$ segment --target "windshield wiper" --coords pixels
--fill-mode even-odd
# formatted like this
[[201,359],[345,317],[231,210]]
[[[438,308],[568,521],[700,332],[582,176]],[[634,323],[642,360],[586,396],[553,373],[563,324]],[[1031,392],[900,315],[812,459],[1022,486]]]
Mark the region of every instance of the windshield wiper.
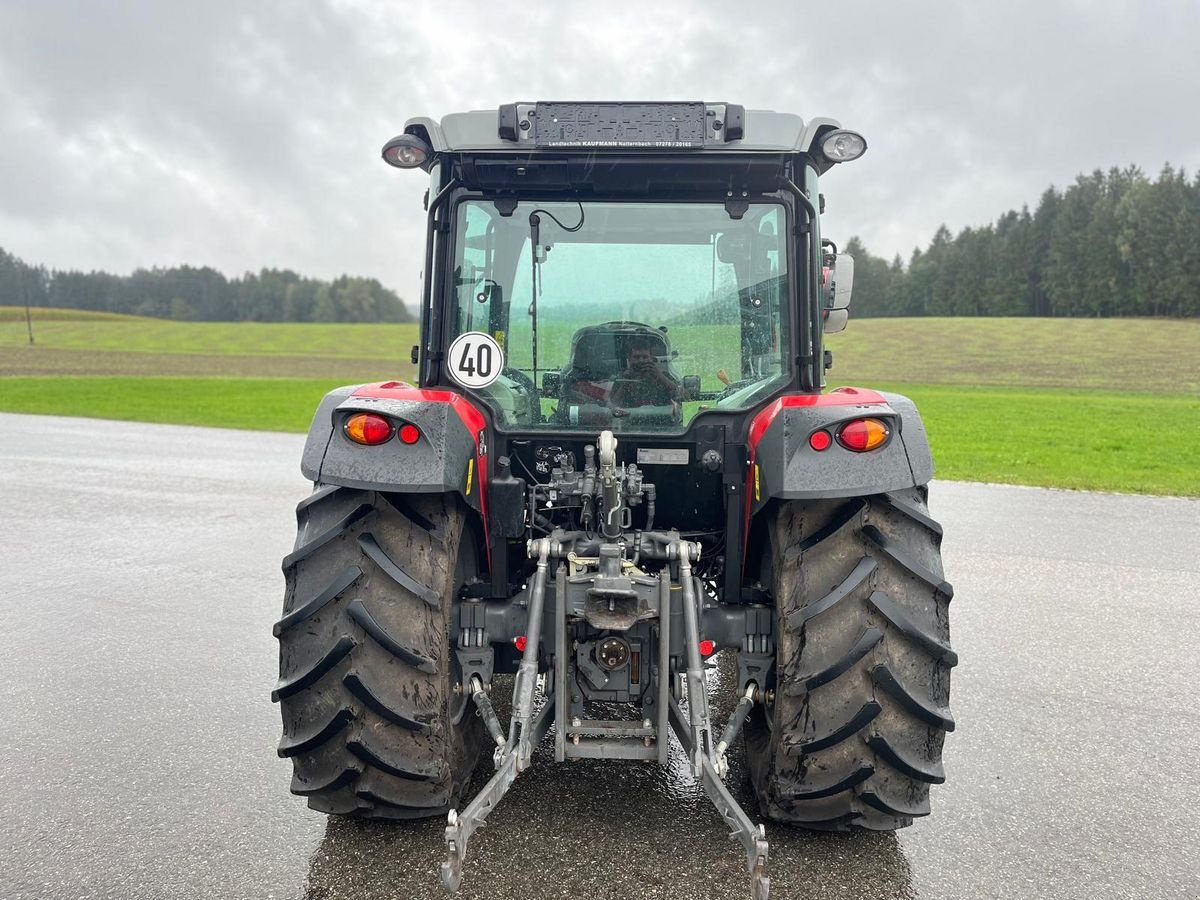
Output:
[[537,303],[540,286],[540,266],[550,248],[549,243],[543,248],[540,239],[540,218],[539,213],[543,213],[564,231],[570,233],[578,232],[585,224],[585,214],[582,202],[577,200],[579,208],[579,221],[573,226],[565,226],[553,213],[545,209],[534,209],[529,216],[531,248],[531,302],[528,313],[531,318],[531,338],[532,376],[536,389],[538,372],[537,323]]
[[529,309],[531,320],[532,376],[536,389],[538,382],[537,312],[538,284],[540,269],[540,219],[536,210],[529,215],[531,250],[531,303]]

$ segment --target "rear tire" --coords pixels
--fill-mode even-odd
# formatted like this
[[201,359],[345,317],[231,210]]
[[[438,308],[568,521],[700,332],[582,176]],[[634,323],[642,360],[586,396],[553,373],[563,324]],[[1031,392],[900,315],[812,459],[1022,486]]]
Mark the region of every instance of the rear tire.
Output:
[[296,509],[299,529],[295,550],[282,561],[287,584],[282,618],[274,630],[280,642],[280,681],[271,698],[281,703],[284,735],[277,752],[293,761],[292,793],[307,797],[309,806],[321,812],[384,819],[404,819],[443,815],[461,799],[479,755],[483,731],[464,694],[454,694],[458,663],[450,645],[450,618],[457,589],[476,575],[475,542],[455,497],[448,495],[397,495],[320,484]]
[[775,596],[777,648],[773,701],[756,707],[745,729],[750,773],[763,814],[770,818],[819,830],[896,830],[929,813],[929,786],[945,781],[941,757],[944,735],[955,727],[949,709],[949,675],[958,658],[949,645],[948,605],[954,591],[943,579],[940,549],[942,529],[927,513],[925,487],[849,500],[782,503],[769,524],[770,548],[761,574]]

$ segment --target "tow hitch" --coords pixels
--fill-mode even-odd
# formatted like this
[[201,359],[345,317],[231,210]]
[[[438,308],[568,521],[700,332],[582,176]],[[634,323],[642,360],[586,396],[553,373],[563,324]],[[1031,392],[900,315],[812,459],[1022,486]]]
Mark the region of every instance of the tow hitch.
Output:
[[[656,721],[629,722],[588,720],[568,716],[567,684],[570,649],[567,644],[568,554],[572,555],[570,535],[557,530],[550,537],[530,541],[527,552],[537,565],[529,600],[528,636],[514,684],[513,711],[507,740],[495,750],[495,774],[463,811],[450,810],[445,835],[448,854],[440,873],[443,886],[453,894],[460,885],[468,843],[517,778],[531,764],[532,752],[554,724],[556,759],[609,758],[668,762],[668,731],[673,730],[687,754],[693,774],[745,852],[753,900],[768,900],[768,848],[763,825],[755,825],[724,785],[725,750],[735,738],[756,697],[757,684],[748,683],[719,740],[715,744],[699,642],[699,605],[691,569],[700,547],[673,534],[663,534],[662,551],[678,567],[679,579],[672,581],[667,567],[648,584],[641,584],[645,612],[656,624],[659,680]],[[550,565],[557,562],[554,647],[553,692],[535,711],[538,648]],[[681,605],[686,653],[687,709],[686,713],[669,690],[671,602],[674,593]],[[491,705],[481,684],[474,680],[470,694],[493,735],[500,734]],[[588,590],[595,591],[597,580],[610,595],[614,589],[613,574],[593,574]],[[586,580],[576,576],[571,587],[580,588]]]

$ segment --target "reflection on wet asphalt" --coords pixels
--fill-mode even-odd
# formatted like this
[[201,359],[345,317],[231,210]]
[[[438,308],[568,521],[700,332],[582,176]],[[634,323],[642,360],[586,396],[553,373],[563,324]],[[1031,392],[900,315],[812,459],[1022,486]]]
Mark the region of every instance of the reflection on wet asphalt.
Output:
[[[749,897],[749,882],[740,845],[733,842],[703,791],[691,780],[688,762],[679,744],[673,741],[671,767],[590,760],[555,765],[549,738],[538,751],[533,768],[523,774],[471,843],[460,896],[467,898],[523,897]],[[444,896],[432,876],[443,859],[443,819],[400,829],[378,824],[331,819],[310,867],[306,896],[313,899],[346,896],[372,898]],[[780,827],[770,832],[772,896],[905,898],[914,896],[909,868],[895,835],[823,836]],[[734,754],[729,782],[746,809],[755,810],[741,757]],[[731,711],[730,672],[714,672],[715,708],[725,716]],[[491,775],[491,765],[483,764],[476,773],[475,791]],[[506,718],[509,707],[500,696],[497,710]],[[511,679],[504,679],[497,692],[511,691]]]
[[[0,742],[0,897],[438,898],[444,821],[384,825],[324,818],[287,793],[289,763],[275,758],[279,711],[266,700],[278,670],[270,630],[283,594],[278,562],[292,542],[294,503],[307,489],[296,470],[301,437],[0,414],[0,509],[0,613],[5,624],[0,666],[4,719]],[[947,483],[934,486],[933,508],[946,525],[946,572],[957,588],[951,628],[963,663],[955,670],[952,702],[959,727],[945,746],[949,783],[933,790],[933,815],[898,834],[822,835],[768,824],[774,898],[1032,897],[1200,897],[1200,780],[1191,775],[1198,717],[1187,681],[1195,663],[1200,502]],[[471,843],[462,898],[746,897],[744,860],[675,747],[672,768],[593,761],[556,765],[548,742]],[[729,787],[756,816],[736,746]],[[727,679],[714,672],[718,711],[731,706]],[[486,761],[476,773],[477,788],[491,772]]]

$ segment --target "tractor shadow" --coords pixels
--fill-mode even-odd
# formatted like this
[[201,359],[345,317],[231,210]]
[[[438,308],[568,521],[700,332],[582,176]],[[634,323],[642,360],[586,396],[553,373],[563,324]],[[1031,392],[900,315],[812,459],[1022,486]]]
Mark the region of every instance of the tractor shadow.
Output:
[[[517,780],[471,842],[459,897],[468,900],[564,898],[748,898],[749,880],[741,847],[734,843],[699,785],[692,780],[683,750],[673,741],[670,767],[607,761],[554,762],[551,742],[546,740],[535,755],[535,764]],[[311,858],[304,900],[411,898],[445,898],[436,873],[444,857],[444,818],[406,823],[377,823],[330,818],[322,842]],[[893,900],[916,897],[909,862],[895,833],[824,834],[767,823],[772,898],[873,898]],[[728,786],[756,821],[760,821],[740,748],[731,751]],[[712,699],[715,716],[727,717],[733,705],[726,665],[712,672]],[[471,795],[492,775],[491,759],[482,760],[474,775]],[[507,721],[507,680],[497,679],[497,712]]]

